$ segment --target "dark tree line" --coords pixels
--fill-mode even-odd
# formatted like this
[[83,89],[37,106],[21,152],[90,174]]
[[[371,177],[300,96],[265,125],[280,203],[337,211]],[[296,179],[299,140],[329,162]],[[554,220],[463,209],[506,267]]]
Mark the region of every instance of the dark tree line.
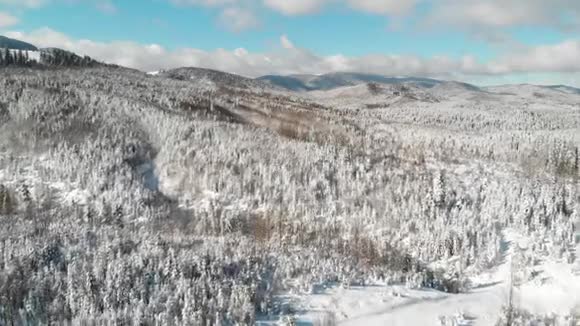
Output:
[[2,50],[0,57],[0,66],[31,66],[35,61],[31,60],[27,51],[17,50],[10,50],[6,48]]
[[79,56],[71,52],[55,48],[45,50],[41,51],[40,58],[41,63],[52,66],[80,67],[87,67],[94,66],[98,64],[98,62],[87,56]]
[[46,66],[69,67],[93,67],[99,65],[99,62],[87,56],[80,56],[70,52],[61,49],[53,48],[40,50],[37,58],[30,55],[29,51],[15,50],[5,48],[0,51],[0,67],[16,66],[21,67],[31,67],[41,65]]

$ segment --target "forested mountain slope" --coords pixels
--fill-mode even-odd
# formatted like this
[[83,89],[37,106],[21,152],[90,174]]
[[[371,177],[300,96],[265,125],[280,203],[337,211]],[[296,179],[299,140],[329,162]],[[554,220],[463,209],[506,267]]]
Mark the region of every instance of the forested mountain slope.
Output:
[[[427,88],[416,86],[366,85],[306,95],[272,90],[242,78],[231,81],[219,73],[195,70],[153,76],[121,67],[47,68],[3,67],[0,77],[0,324],[101,323],[160,325],[269,324],[285,316],[287,322],[354,323],[378,318],[371,308],[358,320],[334,306],[308,298],[341,288],[382,286],[386,302],[401,299],[402,287],[414,296],[423,291],[446,297],[451,305],[483,286],[486,275],[503,276],[494,280],[508,288],[506,274],[518,279],[509,285],[522,290],[536,283],[549,284],[557,274],[538,267],[557,264],[575,282],[573,271],[578,265],[579,173],[580,96],[569,91],[565,99],[503,90],[466,88],[459,83]],[[506,296],[469,318],[477,325],[493,325],[502,318],[501,306],[530,320],[544,317],[544,311],[511,303]],[[555,321],[573,320],[578,298],[570,295]],[[505,239],[514,234],[529,248],[508,250]],[[305,301],[324,310],[323,320],[314,320]],[[511,265],[504,263],[508,252],[519,260]],[[418,303],[431,300],[425,295],[409,298]],[[409,311],[393,309],[388,320]],[[521,291],[522,303],[529,292]]]

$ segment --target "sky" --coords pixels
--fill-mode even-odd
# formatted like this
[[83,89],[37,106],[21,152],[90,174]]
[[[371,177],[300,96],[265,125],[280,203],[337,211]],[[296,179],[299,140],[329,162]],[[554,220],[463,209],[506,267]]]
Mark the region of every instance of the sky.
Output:
[[393,76],[418,76],[458,80],[482,84],[527,83],[580,85],[580,0],[574,0],[29,0],[0,0],[0,34],[30,42],[40,47],[59,47],[100,60],[147,71],[189,66],[212,68],[251,77],[269,74],[318,74],[340,71],[372,73]]

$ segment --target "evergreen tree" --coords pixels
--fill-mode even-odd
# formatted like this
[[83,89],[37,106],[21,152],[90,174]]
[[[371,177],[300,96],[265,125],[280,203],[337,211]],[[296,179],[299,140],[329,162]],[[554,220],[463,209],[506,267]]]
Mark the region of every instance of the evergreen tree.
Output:
[[3,53],[4,55],[4,65],[7,66],[11,65],[13,62],[12,57],[11,50],[7,48],[5,48]]
[[15,55],[16,59],[15,58],[16,65],[20,66],[24,66],[25,64],[24,56],[22,50],[19,49],[16,53]]

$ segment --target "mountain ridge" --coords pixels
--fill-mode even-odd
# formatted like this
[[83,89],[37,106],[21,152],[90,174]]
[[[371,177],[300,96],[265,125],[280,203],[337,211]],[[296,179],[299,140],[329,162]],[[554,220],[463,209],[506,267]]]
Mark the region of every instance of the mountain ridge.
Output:
[[181,67],[167,70],[161,70],[154,73],[148,73],[148,75],[185,81],[187,80],[202,83],[209,87],[213,87],[226,86],[236,88],[247,89],[251,88],[256,89],[275,91],[284,91],[285,89],[260,80],[251,78],[227,72],[211,69],[196,67]]
[[374,83],[387,85],[392,84],[412,83],[425,88],[431,88],[439,84],[444,83],[444,81],[429,78],[415,77],[391,77],[378,74],[370,74],[354,72],[334,72],[320,75],[310,75],[306,74],[281,76],[283,75],[268,75],[259,77],[256,79],[293,91],[329,90],[347,86],[353,86],[368,83]]
[[[164,69],[149,75],[178,79],[202,79],[217,86],[221,83],[240,88],[254,88],[273,91],[303,92],[332,90],[344,87],[366,84],[395,85],[403,85],[408,84],[426,89],[436,88],[444,85],[463,88],[469,91],[485,91],[490,88],[497,88],[509,85],[496,85],[484,87],[459,81],[441,80],[432,78],[407,76],[400,77],[377,74],[354,72],[334,72],[322,74],[297,74],[283,75],[271,74],[253,78],[215,69],[196,67],[179,67],[171,69]],[[32,44],[19,40],[0,35],[0,50],[5,49],[20,51],[35,52],[39,54],[30,59],[42,65],[51,66],[64,66],[87,67],[98,65],[106,65],[112,67],[122,67],[117,65],[108,64],[59,48],[39,48]],[[567,85],[533,85],[544,89],[566,93],[580,95],[580,88]],[[519,86],[514,83],[509,86]],[[4,60],[0,57],[0,63]],[[10,64],[18,64],[14,62]]]
[[337,89],[343,87],[374,83],[385,85],[392,85],[411,84],[422,88],[429,89],[444,85],[452,85],[472,91],[480,91],[484,92],[490,88],[498,88],[506,86],[534,86],[545,89],[567,93],[580,94],[580,88],[564,84],[552,85],[520,84],[513,84],[482,86],[454,80],[443,80],[431,78],[410,76],[396,77],[378,74],[372,74],[352,72],[333,72],[319,75],[313,74],[299,74],[281,75],[271,74],[258,77],[256,79],[279,87],[288,91],[299,92],[322,91]]
[[0,35],[0,49],[2,49],[6,48],[15,50],[34,51],[38,51],[39,49],[35,46],[29,43],[25,42],[15,39],[9,38],[5,36]]

